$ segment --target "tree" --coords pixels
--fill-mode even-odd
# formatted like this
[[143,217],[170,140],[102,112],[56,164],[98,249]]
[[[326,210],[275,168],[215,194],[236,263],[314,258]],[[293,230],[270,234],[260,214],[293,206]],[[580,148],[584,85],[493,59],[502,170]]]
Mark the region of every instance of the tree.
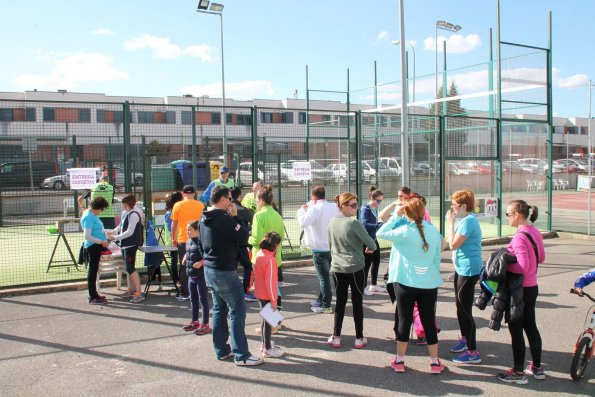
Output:
[[170,147],[169,145],[162,144],[158,141],[156,140],[152,140],[152,141],[148,143],[146,149],[146,153],[150,156],[165,156],[169,153]]
[[[449,157],[456,156],[461,150],[467,141],[467,134],[466,127],[469,121],[463,117],[460,118],[450,117],[446,120],[445,127],[445,155]],[[443,101],[431,104],[428,113],[429,118],[427,124],[428,130],[433,130],[437,133],[426,133],[424,136],[425,140],[434,146],[434,142],[438,133],[439,125],[438,127],[439,120],[436,116],[442,116],[445,109]],[[463,116],[467,114],[466,108],[462,107],[460,99],[446,101],[446,116]],[[453,80],[447,93],[447,97],[454,97],[459,96],[458,88]],[[443,87],[442,85],[435,96],[439,99],[443,98]]]

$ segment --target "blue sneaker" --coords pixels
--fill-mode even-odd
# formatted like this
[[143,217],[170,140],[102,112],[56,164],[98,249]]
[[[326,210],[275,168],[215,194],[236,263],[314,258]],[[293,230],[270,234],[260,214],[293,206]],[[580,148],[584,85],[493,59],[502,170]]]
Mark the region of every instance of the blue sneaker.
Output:
[[251,293],[244,294],[244,298],[246,302],[254,302],[258,301],[257,297],[256,299],[253,292],[249,292]]
[[481,358],[479,353],[476,349],[476,351],[467,350],[466,352],[460,355],[455,357],[451,360],[456,363],[459,364],[476,364],[481,363]]
[[454,353],[460,353],[465,351],[466,349],[467,351],[467,343],[465,338],[460,338],[454,346],[450,348],[450,351]]

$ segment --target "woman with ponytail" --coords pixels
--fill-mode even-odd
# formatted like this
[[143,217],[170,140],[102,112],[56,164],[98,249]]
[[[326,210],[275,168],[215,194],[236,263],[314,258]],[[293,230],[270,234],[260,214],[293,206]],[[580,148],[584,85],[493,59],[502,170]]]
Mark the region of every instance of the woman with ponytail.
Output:
[[[360,210],[360,221],[370,236],[376,241],[377,249],[372,252],[367,252],[364,247],[365,267],[365,283],[367,286],[364,290],[364,295],[374,295],[374,292],[387,292],[384,287],[377,285],[377,281],[380,262],[380,248],[376,239],[376,233],[382,224],[382,221],[379,220],[378,207],[384,198],[384,194],[374,186],[370,186],[369,191],[370,200],[367,204],[362,206]],[[371,284],[367,285],[368,276],[371,269]]]
[[398,316],[397,343],[397,356],[391,361],[390,366],[397,372],[405,372],[405,359],[409,338],[409,331],[412,326],[414,306],[417,303],[422,324],[426,332],[427,345],[430,357],[430,373],[440,374],[445,369],[438,357],[438,341],[435,323],[435,307],[437,299],[437,289],[442,283],[440,271],[441,236],[436,227],[424,220],[425,207],[418,195],[405,195],[401,203],[396,208],[395,213],[377,232],[377,237],[393,242],[389,263],[389,283],[396,283],[395,289],[397,300],[397,308],[394,316]]
[[[517,231],[508,246],[508,251],[516,256],[517,262],[508,266],[508,272],[523,274],[523,290],[524,308],[522,320],[507,323],[512,341],[512,345],[514,366],[508,371],[498,374],[498,379],[508,383],[526,384],[528,381],[525,375],[533,375],[534,379],[542,380],[546,378],[541,365],[542,341],[536,323],[535,307],[538,294],[537,275],[538,263],[542,263],[545,259],[545,253],[542,235],[533,224],[538,218],[538,208],[522,200],[512,200],[506,210],[506,217],[510,226],[516,227]],[[532,359],[528,366],[524,369],[526,347],[523,332],[526,334],[529,343]]]
[[357,196],[346,192],[335,197],[335,201],[339,209],[340,213],[330,221],[328,229],[329,243],[332,258],[331,267],[335,281],[336,295],[336,302],[334,320],[334,331],[326,343],[335,348],[341,348],[341,334],[343,319],[349,291],[351,288],[351,296],[356,335],[354,345],[356,349],[364,348],[368,342],[363,333],[363,291],[365,287],[364,270],[364,253],[361,246],[365,245],[371,252],[377,249],[376,241],[369,236],[364,227],[355,217],[357,213],[358,203]]

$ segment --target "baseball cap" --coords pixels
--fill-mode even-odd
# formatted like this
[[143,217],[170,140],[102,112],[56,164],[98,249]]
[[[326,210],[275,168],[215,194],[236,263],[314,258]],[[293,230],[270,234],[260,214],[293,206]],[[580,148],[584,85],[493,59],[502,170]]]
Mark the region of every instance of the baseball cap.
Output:
[[221,173],[225,173],[230,172],[229,168],[226,166],[222,166],[224,167],[221,167],[219,172]]
[[190,185],[185,185],[183,188],[183,193],[195,193],[195,189],[194,186]]

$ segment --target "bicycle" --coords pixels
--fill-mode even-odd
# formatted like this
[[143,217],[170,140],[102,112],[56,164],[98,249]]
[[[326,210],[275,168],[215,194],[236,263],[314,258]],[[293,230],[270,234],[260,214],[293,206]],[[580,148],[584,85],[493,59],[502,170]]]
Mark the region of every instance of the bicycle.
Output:
[[[586,328],[581,333],[578,338],[574,348],[574,354],[571,365],[570,374],[573,380],[577,381],[581,379],[584,374],[589,361],[591,361],[595,352],[595,305],[592,305],[587,313],[585,324]],[[595,302],[595,299],[583,291],[582,295]],[[570,293],[576,294],[575,290],[571,288]],[[590,322],[587,322],[590,313],[592,313]]]

